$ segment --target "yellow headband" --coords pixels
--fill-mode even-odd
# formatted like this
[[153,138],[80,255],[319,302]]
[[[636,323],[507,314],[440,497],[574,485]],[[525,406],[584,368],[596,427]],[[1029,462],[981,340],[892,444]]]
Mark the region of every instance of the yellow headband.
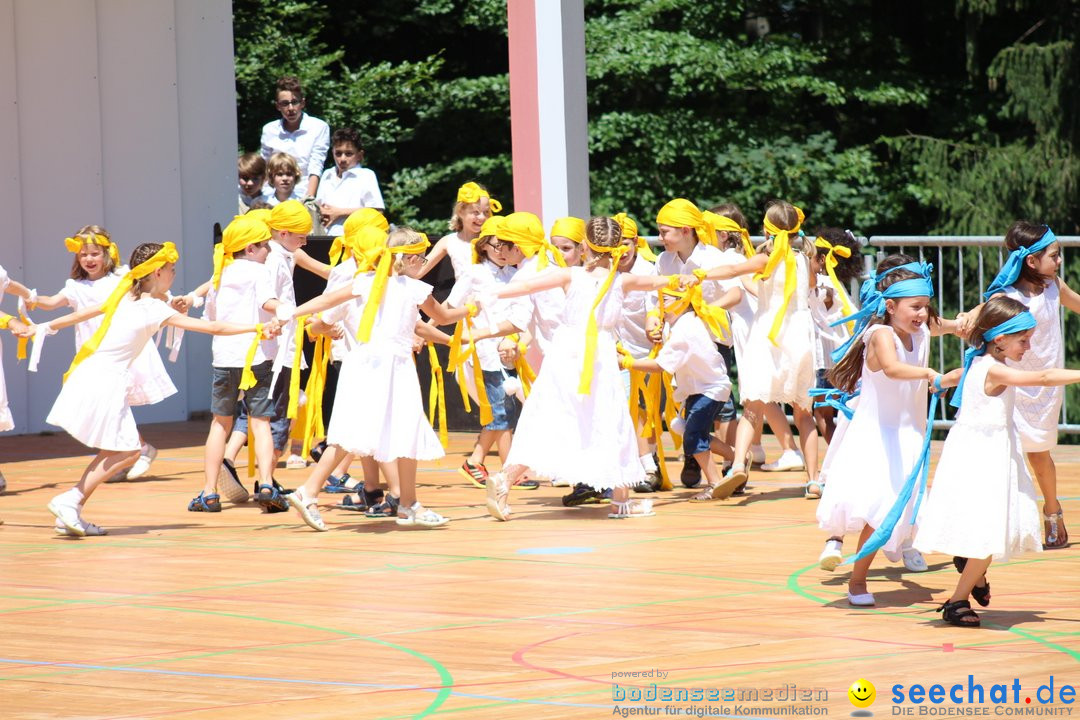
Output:
[[166,242],[161,249],[149,258],[127,272],[102,306],[103,317],[100,325],[93,335],[79,350],[63,378],[65,382],[77,366],[96,351],[105,335],[118,306],[124,296],[132,287],[136,281],[149,275],[169,263],[175,263],[180,258],[173,242]]
[[764,228],[768,234],[772,236],[773,246],[764,269],[756,275],[755,279],[762,280],[770,277],[781,260],[785,261],[784,300],[776,312],[768,337],[773,344],[777,345],[777,338],[784,319],[789,302],[795,292],[796,282],[796,270],[795,257],[790,245],[790,234],[798,232],[805,218],[803,211],[797,207],[793,206],[797,216],[797,222],[794,228],[788,229],[782,229],[773,224],[766,215],[763,221]]
[[646,240],[638,235],[638,228],[636,222],[630,218],[626,213],[619,213],[612,217],[621,227],[621,238],[627,238],[634,239],[638,255],[650,262],[655,263],[657,259],[656,255],[648,244]]
[[[836,276],[835,269],[838,264],[837,255],[844,258],[850,258],[852,253],[849,247],[842,245],[834,245],[824,238],[819,236],[815,240],[815,247],[828,250],[823,261],[826,271],[841,301],[843,317],[850,317],[853,313],[847,293],[842,284]],[[848,323],[849,329],[854,329],[854,323]]]
[[579,244],[583,243],[585,239],[585,224],[584,220],[574,217],[564,217],[556,220],[553,225],[550,232],[550,237],[565,237]]
[[549,260],[549,251],[554,258],[557,265],[565,268],[565,261],[560,251],[551,244],[544,234],[543,226],[539,218],[535,214],[527,212],[515,212],[505,217],[497,231],[497,237],[501,240],[512,242],[529,258],[538,254],[537,269],[542,270],[547,267]]
[[389,230],[388,222],[381,212],[373,208],[362,208],[349,215],[343,226],[343,235],[334,238],[329,253],[330,266],[335,266],[341,261],[355,255],[355,249],[359,233],[365,228],[374,228],[382,231],[384,236]]
[[693,229],[699,241],[705,244],[714,246],[718,245],[715,233],[708,224],[699,208],[687,199],[678,198],[669,202],[662,207],[657,216],[657,224],[675,227],[688,227]]
[[117,246],[106,237],[96,233],[86,237],[78,236],[65,238],[64,242],[67,250],[73,253],[79,253],[85,243],[98,245],[105,249],[112,260],[115,267],[120,267],[121,263]]
[[479,264],[483,259],[480,253],[478,246],[481,240],[491,237],[497,237],[500,227],[505,218],[504,216],[492,215],[483,224],[479,234],[471,240],[472,252],[472,260],[473,264]]
[[287,200],[272,208],[268,225],[275,230],[296,233],[306,236],[311,233],[313,226],[311,215],[307,208],[299,200]]
[[747,257],[752,257],[755,251],[750,240],[750,235],[748,229],[741,227],[737,222],[730,218],[706,210],[703,215],[707,223],[710,224],[715,232],[721,232],[736,233],[740,235],[744,252]]
[[612,285],[618,270],[619,261],[629,251],[629,247],[620,243],[615,246],[600,246],[593,244],[586,236],[585,241],[587,246],[595,252],[610,255],[611,261],[609,272],[601,286],[591,308],[586,333],[586,341],[583,367],[578,390],[578,394],[590,394],[598,339],[598,331],[596,319],[596,310]]
[[417,255],[422,254],[432,245],[425,233],[416,233],[420,236],[420,240],[410,244],[391,247],[384,246],[379,253],[376,270],[369,297],[365,305],[357,335],[358,340],[365,343],[369,341],[378,308],[381,303],[390,274],[392,255],[399,254],[406,254]]
[[214,287],[219,289],[222,271],[233,262],[232,254],[244,249],[249,245],[262,242],[271,238],[270,229],[266,223],[250,213],[235,217],[223,231],[222,242],[215,244],[214,249],[213,261],[214,271],[212,281]]
[[490,209],[493,215],[501,212],[502,206],[500,202],[491,197],[488,191],[484,189],[474,182],[469,182],[464,184],[458,189],[456,201],[459,203],[478,203],[481,198],[488,198]]
[[664,295],[676,298],[675,302],[667,305],[666,311],[675,314],[681,313],[686,307],[690,306],[698,317],[703,321],[711,333],[719,340],[723,340],[730,336],[730,326],[726,310],[717,306],[711,305],[704,300],[703,296],[702,285],[698,284],[685,291],[663,287],[659,292]]

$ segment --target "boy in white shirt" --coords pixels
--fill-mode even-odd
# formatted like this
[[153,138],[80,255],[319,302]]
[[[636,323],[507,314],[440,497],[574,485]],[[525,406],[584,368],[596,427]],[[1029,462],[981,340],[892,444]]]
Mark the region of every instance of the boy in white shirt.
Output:
[[[259,486],[271,486],[272,444],[270,426],[272,407],[269,395],[272,359],[276,340],[258,340],[250,370],[257,384],[244,390],[244,400],[239,399],[241,382],[247,367],[246,357],[253,343],[249,336],[214,336],[212,343],[213,380],[211,410],[213,417],[204,452],[205,489],[187,506],[191,512],[221,512],[218,482],[224,461],[226,441],[233,426],[235,413],[244,406],[250,416],[259,468]],[[225,228],[220,245],[215,250],[215,271],[207,297],[205,314],[208,319],[248,324],[257,323],[280,326],[272,319],[280,304],[273,289],[265,263],[269,250],[270,231],[265,222],[245,214],[236,218]],[[247,492],[231,474],[225,477],[224,492],[231,501],[240,502],[247,499]]]
[[327,235],[342,236],[344,220],[354,212],[363,208],[384,209],[384,203],[375,173],[370,169],[362,167],[364,151],[358,132],[351,128],[341,128],[334,132],[331,141],[335,166],[322,173],[316,200],[321,212]]
[[262,198],[271,208],[289,199],[303,200],[303,195],[298,186],[301,174],[296,162],[289,154],[282,152],[275,152],[267,164],[267,171],[268,185],[264,190]]
[[301,198],[315,196],[330,144],[330,129],[326,122],[303,112],[306,104],[298,78],[286,75],[277,80],[274,106],[281,113],[281,118],[267,123],[263,128],[261,138],[261,154],[267,161],[276,150],[287,153],[295,159],[304,180],[299,182]]

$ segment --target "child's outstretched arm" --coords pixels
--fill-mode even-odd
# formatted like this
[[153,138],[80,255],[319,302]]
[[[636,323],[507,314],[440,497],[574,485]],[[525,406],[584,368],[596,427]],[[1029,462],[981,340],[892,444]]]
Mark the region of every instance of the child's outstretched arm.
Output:
[[502,286],[493,294],[495,298],[500,299],[519,297],[559,287],[566,289],[569,285],[571,277],[571,272],[569,268],[555,268],[539,274],[531,278],[522,280],[515,280]]
[[937,337],[949,334],[965,337],[969,334],[966,324],[966,314],[960,314],[957,318],[951,319],[940,317],[935,320],[928,321],[928,329],[932,337]]
[[[256,325],[244,325],[220,321],[212,321],[199,318],[192,318],[182,314],[175,314],[166,319],[163,324],[190,331],[216,335],[238,335],[256,332]],[[265,325],[263,331],[263,338],[275,337],[281,331]]]
[[60,308],[68,306],[69,302],[68,298],[61,293],[58,293],[54,295],[38,296],[35,302],[30,309],[38,309],[46,311],[56,310]]
[[672,282],[672,278],[679,278],[679,287],[686,288],[693,286],[699,281],[693,275],[645,275],[623,274],[623,289],[629,291],[653,291],[666,287]]
[[303,315],[309,315],[324,311],[341,304],[355,297],[352,291],[353,283],[349,283],[330,292],[319,295],[296,308],[293,314],[294,318]]
[[1080,383],[1080,370],[1054,368],[1037,371],[1026,371],[1012,368],[1002,363],[995,363],[987,372],[987,383],[996,386],[1042,386],[1046,387],[1066,385]]
[[54,330],[59,330],[74,325],[102,314],[101,305],[95,306],[88,306],[81,309],[51,320],[47,324]]
[[1066,282],[1058,275],[1056,279],[1058,287],[1061,304],[1074,313],[1080,313],[1080,294],[1070,288]]
[[740,286],[730,288],[726,291],[715,301],[711,305],[726,309],[736,306],[742,300],[744,289]]
[[296,265],[324,279],[328,279],[331,270],[331,266],[314,259],[301,248],[293,252]]
[[428,296],[425,300],[418,308],[438,325],[445,325],[457,322],[471,313],[475,306],[470,307],[470,303],[466,303],[465,307],[457,308],[447,308],[435,300],[433,296]]
[[418,322],[415,326],[414,331],[417,336],[428,342],[446,345],[449,345],[451,341],[451,336],[441,331],[436,327],[424,322]]
[[741,263],[727,264],[715,267],[706,271],[704,278],[706,280],[724,280],[759,272],[765,268],[768,260],[768,256],[764,254],[758,254],[753,257]]
[[475,329],[472,334],[473,341],[498,337],[504,337],[511,334],[523,332],[524,328],[519,328],[507,319],[499,322],[495,328],[490,327],[481,329]]
[[895,380],[925,380],[932,383],[941,375],[940,387],[944,388],[957,386],[961,375],[953,372],[942,375],[932,368],[908,364],[899,360],[891,334],[883,332],[877,332],[871,337],[871,341],[867,349],[867,366],[872,370],[878,369],[873,366],[878,365],[888,378]]

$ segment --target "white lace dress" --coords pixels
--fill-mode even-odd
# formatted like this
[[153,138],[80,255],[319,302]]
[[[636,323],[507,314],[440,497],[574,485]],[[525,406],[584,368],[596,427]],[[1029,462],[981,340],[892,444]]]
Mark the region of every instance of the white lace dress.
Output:
[[636,434],[630,417],[615,347],[615,334],[624,305],[623,274],[618,275],[596,311],[598,336],[590,394],[578,394],[590,309],[607,274],[605,269],[590,273],[580,267],[573,267],[567,294],[563,322],[556,331],[551,349],[524,404],[506,465],[524,465],[536,475],[587,484],[598,490],[631,486],[645,479],[637,450]]
[[[1036,328],[1030,339],[1031,346],[1020,362],[1006,361],[1009,366],[1024,370],[1040,370],[1064,367],[1064,349],[1060,317],[1060,298],[1056,281],[1047,286],[1041,294],[1029,297],[1010,286],[1004,294],[1023,303],[1037,320]],[[1057,425],[1065,388],[1059,387],[1017,387],[1015,400],[1016,412],[1016,423],[1025,452],[1037,452],[1049,450],[1057,445],[1058,437]]]
[[[835,437],[829,453],[826,483],[816,513],[820,528],[835,536],[860,532],[865,525],[877,529],[891,509],[922,450],[927,418],[927,382],[923,380],[892,380],[881,370],[872,372],[864,362],[861,391],[853,417],[840,437]],[[887,333],[894,340],[898,358],[903,363],[925,367],[928,359],[929,332],[924,325],[920,334],[912,336],[912,349],[908,351],[889,325],[871,325],[865,332],[864,341],[869,344],[874,333]],[[915,496],[897,523],[893,534],[883,549],[890,559],[897,558],[904,541],[913,536],[916,529],[911,522]]]
[[814,353],[815,336],[813,319],[808,304],[808,266],[805,254],[796,253],[797,285],[786,310],[786,314],[775,345],[768,338],[775,317],[783,302],[786,267],[786,260],[780,262],[771,276],[759,282],[757,308],[745,345],[745,351],[738,360],[740,401],[787,402],[810,410],[809,390],[815,386]]
[[985,391],[986,374],[996,361],[985,354],[974,361],[965,379],[962,408],[946,439],[933,479],[932,490],[920,515],[920,525],[914,546],[922,552],[935,552],[968,558],[1006,560],[1025,551],[1041,551],[1042,529],[1034,486],[1026,466],[1016,423],[1015,400],[1019,395],[1019,388],[1007,387],[999,396],[988,396]]

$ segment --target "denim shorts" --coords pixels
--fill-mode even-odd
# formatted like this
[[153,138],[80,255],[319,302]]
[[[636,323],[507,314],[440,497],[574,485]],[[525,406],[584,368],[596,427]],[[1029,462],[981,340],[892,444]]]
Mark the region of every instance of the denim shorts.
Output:
[[[492,412],[492,422],[483,426],[482,430],[515,430],[521,411],[521,403],[515,395],[508,395],[503,388],[504,376],[502,371],[491,371],[483,370],[484,386]],[[517,378],[516,371],[507,369],[506,376]]]
[[[213,367],[212,376],[212,389],[211,412],[217,416],[234,416],[241,403],[239,386],[242,374],[242,368],[224,367]],[[257,417],[270,417],[274,412],[269,396],[269,386],[272,374],[272,362],[268,360],[252,367],[252,371],[257,381],[255,386],[244,391],[244,402],[248,404],[252,414]]]
[[[274,449],[282,452],[288,447],[291,424],[291,420],[287,417],[289,396],[289,384],[291,369],[283,367],[279,374],[272,397],[266,400],[266,404],[269,408],[269,412],[258,413],[250,409],[247,402],[248,398],[246,393],[235,414],[233,431],[246,434],[248,430],[247,418],[250,410],[251,417],[269,417]],[[272,370],[268,369],[266,381],[268,386],[272,375]],[[272,362],[267,361],[267,367],[272,366]]]
[[685,421],[685,428],[683,434],[683,453],[688,456],[710,450],[710,439],[714,423],[724,403],[712,399],[702,394],[695,394],[687,397],[683,406]]

